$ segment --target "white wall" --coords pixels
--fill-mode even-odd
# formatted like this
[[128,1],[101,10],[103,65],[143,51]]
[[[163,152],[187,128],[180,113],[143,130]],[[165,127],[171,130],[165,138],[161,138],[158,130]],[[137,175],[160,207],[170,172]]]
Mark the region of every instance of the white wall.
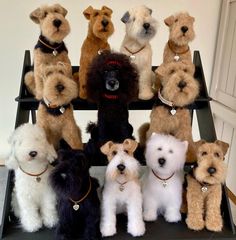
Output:
[[[87,32],[87,20],[83,17],[82,12],[90,5],[99,9],[102,5],[106,5],[114,10],[113,17],[113,22],[115,27],[115,31],[109,42],[114,50],[118,50],[124,35],[124,26],[120,19],[125,11],[131,7],[142,4],[144,4],[153,9],[153,16],[157,18],[159,22],[159,29],[156,37],[152,40],[153,54],[153,65],[159,65],[162,61],[162,56],[164,45],[168,38],[168,30],[163,21],[164,18],[178,11],[188,11],[191,15],[195,17],[195,26],[196,38],[191,44],[191,50],[200,50],[206,79],[208,86],[210,82],[218,27],[219,13],[221,4],[221,0],[157,0],[112,0],[90,0],[86,1],[80,0],[58,0],[57,2],[63,5],[68,11],[68,19],[71,25],[71,34],[65,39],[69,52],[69,56],[73,65],[78,65],[80,54],[80,49]],[[38,37],[39,31],[39,27],[29,19],[29,13],[42,4],[46,3],[51,4],[56,2],[43,0],[39,1],[31,0],[26,0],[22,1],[16,0],[0,0],[0,27],[1,33],[0,56],[1,81],[0,94],[0,155],[3,155],[7,149],[7,138],[13,130],[15,121],[17,103],[13,100],[18,95],[24,54],[25,49],[29,49],[32,51]],[[130,114],[130,121],[136,129],[142,123],[149,120],[149,111],[132,111]],[[96,112],[82,112],[75,112],[78,125],[84,130],[86,123],[90,120],[96,120]],[[84,142],[88,138],[84,133]]]

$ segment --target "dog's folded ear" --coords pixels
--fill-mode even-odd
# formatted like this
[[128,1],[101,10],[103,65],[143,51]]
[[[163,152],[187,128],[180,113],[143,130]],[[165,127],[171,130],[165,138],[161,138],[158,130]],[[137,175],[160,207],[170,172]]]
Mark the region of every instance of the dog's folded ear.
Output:
[[160,65],[155,71],[156,74],[158,78],[163,78],[161,77],[165,76],[166,72],[166,68],[164,63]]
[[202,145],[206,143],[206,141],[202,139],[201,140],[194,142],[195,149],[198,150],[198,148]]
[[128,11],[126,12],[125,13],[121,19],[121,20],[123,23],[127,23],[129,21],[130,15]]
[[15,148],[16,144],[15,133],[16,133],[15,131],[9,139],[8,138],[8,142],[10,145],[10,151],[5,161],[5,164],[8,169],[13,169],[13,170],[17,169],[19,165],[18,164],[17,160],[15,156]]
[[168,17],[169,18],[164,19],[164,23],[169,27],[174,23],[175,19],[176,18],[172,15]]
[[84,14],[85,18],[89,20],[91,15],[92,14],[94,9],[92,8],[94,7],[90,6],[88,8],[83,11],[83,16]]
[[129,153],[133,154],[136,149],[138,145],[138,144],[135,140],[129,139],[125,139],[123,143],[124,149],[128,151]]
[[111,141],[106,142],[103,146],[102,145],[100,149],[103,154],[108,155],[110,151],[110,148],[115,144]]
[[225,153],[226,154],[229,147],[229,144],[219,140],[216,140],[215,143],[220,146],[223,152],[223,153],[225,157]]
[[66,16],[68,11],[63,7],[59,4],[54,4],[54,8],[55,8],[65,17]]
[[152,9],[148,8],[147,9],[148,9],[151,16],[152,13]]
[[110,14],[114,13],[113,12],[111,8],[110,10],[110,8],[106,6],[102,6],[101,10],[105,10],[106,11]]
[[40,21],[38,20],[43,17],[43,12],[41,8],[38,8],[34,10],[30,15],[31,20],[37,24],[39,24]]

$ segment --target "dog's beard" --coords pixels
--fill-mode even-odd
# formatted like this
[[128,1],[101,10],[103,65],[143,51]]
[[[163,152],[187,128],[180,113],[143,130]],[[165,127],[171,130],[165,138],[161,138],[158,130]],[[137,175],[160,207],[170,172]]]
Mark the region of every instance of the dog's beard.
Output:
[[143,28],[140,32],[139,35],[139,37],[143,39],[150,40],[155,36],[156,32],[155,28],[154,28],[150,26],[150,28],[146,30],[146,29]]

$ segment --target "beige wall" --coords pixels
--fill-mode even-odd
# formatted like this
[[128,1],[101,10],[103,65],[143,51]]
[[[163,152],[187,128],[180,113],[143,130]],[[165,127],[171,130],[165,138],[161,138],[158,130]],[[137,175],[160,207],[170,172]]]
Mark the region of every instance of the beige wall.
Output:
[[[109,42],[114,50],[118,50],[124,35],[124,26],[120,19],[125,11],[131,7],[142,4],[144,4],[153,9],[153,16],[157,18],[159,22],[159,29],[157,34],[152,41],[153,53],[153,65],[159,65],[162,61],[162,54],[164,45],[168,38],[168,30],[163,21],[164,18],[178,11],[187,11],[196,19],[195,24],[196,38],[191,44],[191,50],[200,50],[201,54],[208,87],[210,82],[216,41],[221,0],[141,0],[143,1],[135,0],[92,0],[85,1],[79,0],[61,0],[57,2],[62,4],[68,11],[68,19],[71,25],[71,34],[65,39],[69,52],[69,56],[73,65],[78,65],[80,53],[80,48],[87,32],[87,21],[82,14],[83,10],[89,5],[99,8],[103,5],[107,5],[114,10],[113,19],[115,31]],[[17,103],[13,99],[18,95],[24,52],[25,48],[32,50],[37,40],[39,32],[38,26],[33,23],[28,17],[30,12],[40,5],[45,3],[52,4],[56,1],[44,1],[26,0],[22,1],[14,0],[0,0],[0,28],[1,32],[0,57],[1,80],[0,95],[0,155],[4,154],[7,150],[7,139],[14,127]],[[130,121],[136,129],[142,123],[149,119],[149,111],[132,111],[130,114]],[[82,111],[75,113],[78,125],[84,130],[87,122],[96,119],[96,112],[86,112]],[[84,141],[87,141],[87,135],[83,133]]]

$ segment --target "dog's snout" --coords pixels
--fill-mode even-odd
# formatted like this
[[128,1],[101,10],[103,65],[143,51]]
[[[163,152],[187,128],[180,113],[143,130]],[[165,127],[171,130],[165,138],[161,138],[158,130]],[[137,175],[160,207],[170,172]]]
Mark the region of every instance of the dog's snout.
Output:
[[101,22],[104,27],[106,27],[108,24],[109,23],[108,20],[104,19],[101,21]]
[[113,86],[117,83],[116,82],[115,80],[109,80],[108,83],[111,87],[115,87]]
[[163,158],[159,158],[158,161],[161,166],[163,166],[165,164],[166,160]]
[[212,167],[209,167],[207,170],[209,174],[214,174],[216,172],[216,168]]
[[117,164],[117,169],[122,172],[123,170],[124,172],[125,166],[124,164],[119,164],[118,166]]
[[186,87],[187,83],[183,80],[181,80],[178,84],[178,86],[180,89],[184,89],[182,88]]
[[59,19],[54,19],[53,21],[53,25],[58,28],[59,26],[60,28],[60,26],[62,23],[63,22]]
[[29,155],[32,157],[36,157],[37,155],[37,151],[32,151],[28,153],[30,154]]
[[181,29],[182,32],[185,33],[188,31],[188,27],[186,26],[182,26]]
[[57,83],[56,88],[58,92],[62,92],[65,88],[62,84],[58,84]]
[[149,29],[150,25],[149,23],[144,23],[143,26],[145,30]]

